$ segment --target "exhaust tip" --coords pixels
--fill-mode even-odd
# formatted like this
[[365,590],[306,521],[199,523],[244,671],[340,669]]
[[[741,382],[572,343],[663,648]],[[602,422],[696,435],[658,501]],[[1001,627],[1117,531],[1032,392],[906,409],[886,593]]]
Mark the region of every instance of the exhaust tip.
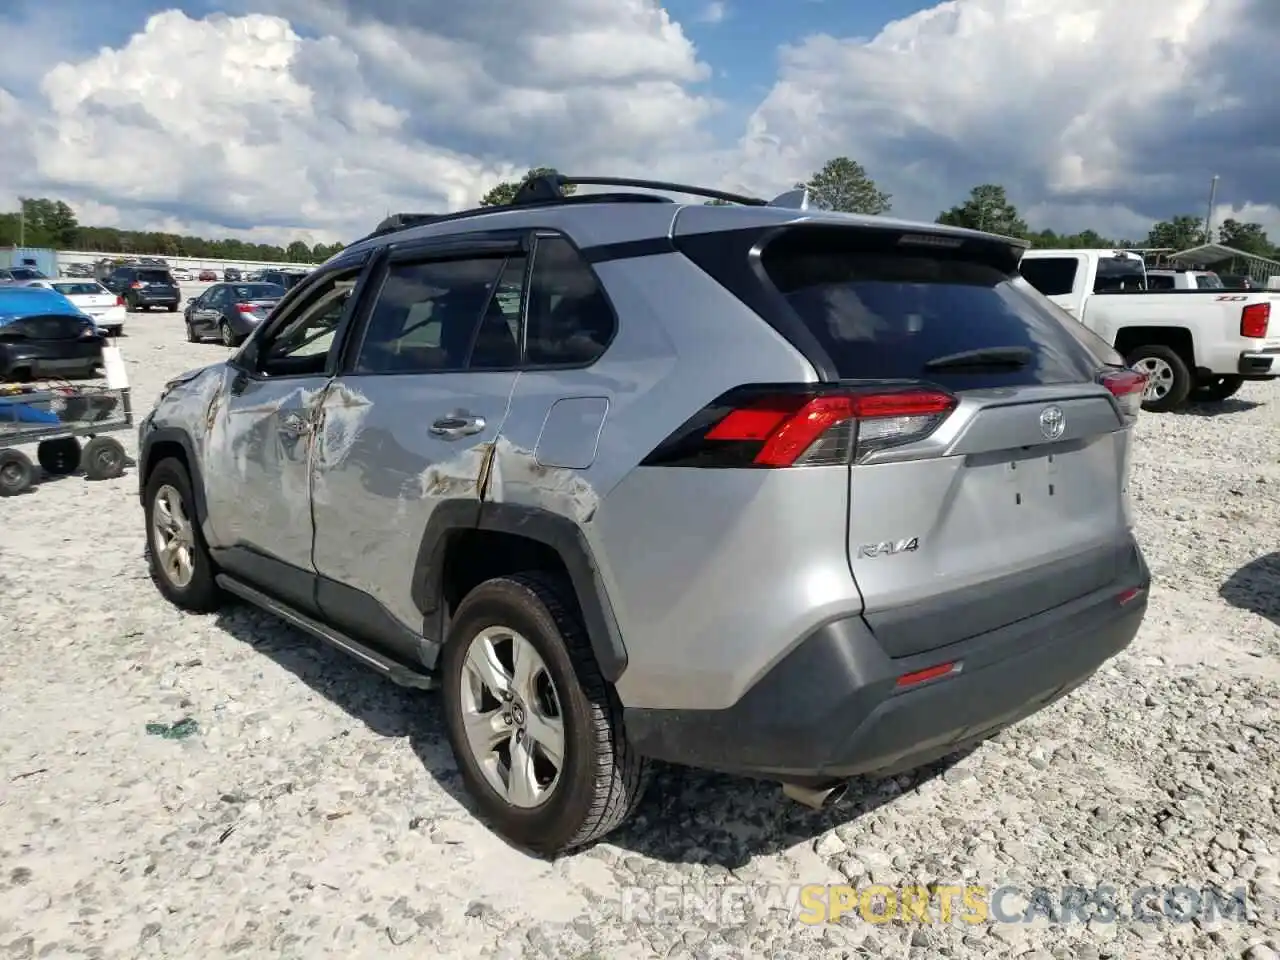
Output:
[[824,787],[814,787],[804,786],[792,783],[782,783],[782,789],[785,796],[814,810],[820,810],[834,805],[840,801],[845,795],[849,786],[848,781],[841,781]]

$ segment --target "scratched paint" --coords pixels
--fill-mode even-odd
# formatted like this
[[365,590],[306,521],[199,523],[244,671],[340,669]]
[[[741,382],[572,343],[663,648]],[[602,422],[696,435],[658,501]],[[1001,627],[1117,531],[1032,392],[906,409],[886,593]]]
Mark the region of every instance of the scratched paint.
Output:
[[574,519],[579,523],[587,523],[594,515],[599,504],[599,497],[582,472],[574,469],[543,466],[537,462],[532,451],[517,447],[504,438],[497,440],[486,500],[539,507]]

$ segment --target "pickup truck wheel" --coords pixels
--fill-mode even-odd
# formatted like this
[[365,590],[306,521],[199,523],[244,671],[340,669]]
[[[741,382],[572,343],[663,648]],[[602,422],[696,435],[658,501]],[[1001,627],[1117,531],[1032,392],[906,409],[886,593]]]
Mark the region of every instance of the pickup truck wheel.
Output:
[[1163,345],[1148,345],[1131,350],[1125,359],[1128,364],[1148,376],[1149,380],[1142,402],[1142,409],[1151,412],[1167,412],[1182,406],[1187,399],[1194,384],[1193,376],[1187,364],[1174,349]]
[[1190,399],[1194,402],[1220,402],[1234,395],[1245,384],[1242,376],[1215,376],[1203,379],[1196,386],[1190,395]]

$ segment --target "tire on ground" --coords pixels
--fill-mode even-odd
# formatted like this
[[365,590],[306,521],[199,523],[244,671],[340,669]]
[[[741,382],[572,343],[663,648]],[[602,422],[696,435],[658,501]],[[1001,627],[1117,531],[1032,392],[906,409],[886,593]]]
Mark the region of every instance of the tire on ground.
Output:
[[[554,856],[594,842],[616,828],[635,811],[649,780],[649,765],[626,740],[620,702],[599,671],[570,586],[561,577],[538,571],[490,579],[472,590],[459,605],[449,631],[442,663],[443,698],[448,736],[465,783],[485,819],[509,841],[545,856]],[[524,809],[509,803],[490,786],[473,755],[463,724],[461,684],[466,657],[472,640],[485,628],[505,626],[524,636],[539,653],[556,688],[565,734],[564,760],[559,779],[549,797],[538,806]]]
[[[166,458],[155,466],[147,480],[144,509],[148,564],[152,578],[163,596],[178,607],[193,612],[211,612],[221,606],[223,595],[215,580],[217,569],[210,556],[196,515],[192,481],[184,464],[175,458]],[[166,486],[175,490],[185,513],[191,522],[193,575],[186,585],[175,584],[164,569],[161,563],[155,530],[156,495]]]
[[1245,382],[1242,376],[1229,376],[1216,376],[1203,379],[1194,387],[1189,397],[1194,402],[1201,402],[1208,403],[1224,401],[1239,391]]
[[1149,373],[1148,362],[1161,361],[1168,366],[1173,376],[1167,394],[1157,399],[1143,399],[1142,409],[1151,412],[1166,412],[1176,409],[1184,404],[1194,384],[1194,378],[1186,362],[1178,352],[1171,347],[1160,344],[1152,344],[1133,349],[1126,355],[1126,363]]

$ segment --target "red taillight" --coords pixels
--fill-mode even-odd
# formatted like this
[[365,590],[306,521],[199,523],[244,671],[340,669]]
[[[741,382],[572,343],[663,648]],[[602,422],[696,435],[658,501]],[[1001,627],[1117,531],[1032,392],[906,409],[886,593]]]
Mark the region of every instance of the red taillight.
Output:
[[133,289],[141,289],[144,285],[140,282],[135,281],[129,285]]
[[645,460],[645,465],[773,468],[851,463],[877,449],[922,439],[931,433],[957,405],[955,397],[935,389],[919,388],[846,392],[816,392],[810,388],[797,388],[794,392],[738,390],[718,400],[669,438]]
[[256,308],[254,305],[246,303],[238,303],[236,306],[236,310],[241,313],[256,313]]
[[126,302],[123,296],[117,296],[116,301],[116,306],[125,306]]
[[1123,412],[1130,418],[1136,418],[1141,408],[1142,399],[1149,379],[1147,375],[1133,369],[1123,369],[1107,372],[1099,377],[1099,382],[1106,387],[1116,399]]
[[1141,597],[1144,592],[1141,588],[1134,587],[1125,590],[1120,593],[1117,598],[1119,605],[1124,606]]
[[1246,305],[1241,312],[1240,333],[1242,337],[1260,339],[1265,339],[1268,333],[1270,314],[1270,304],[1266,302]]

